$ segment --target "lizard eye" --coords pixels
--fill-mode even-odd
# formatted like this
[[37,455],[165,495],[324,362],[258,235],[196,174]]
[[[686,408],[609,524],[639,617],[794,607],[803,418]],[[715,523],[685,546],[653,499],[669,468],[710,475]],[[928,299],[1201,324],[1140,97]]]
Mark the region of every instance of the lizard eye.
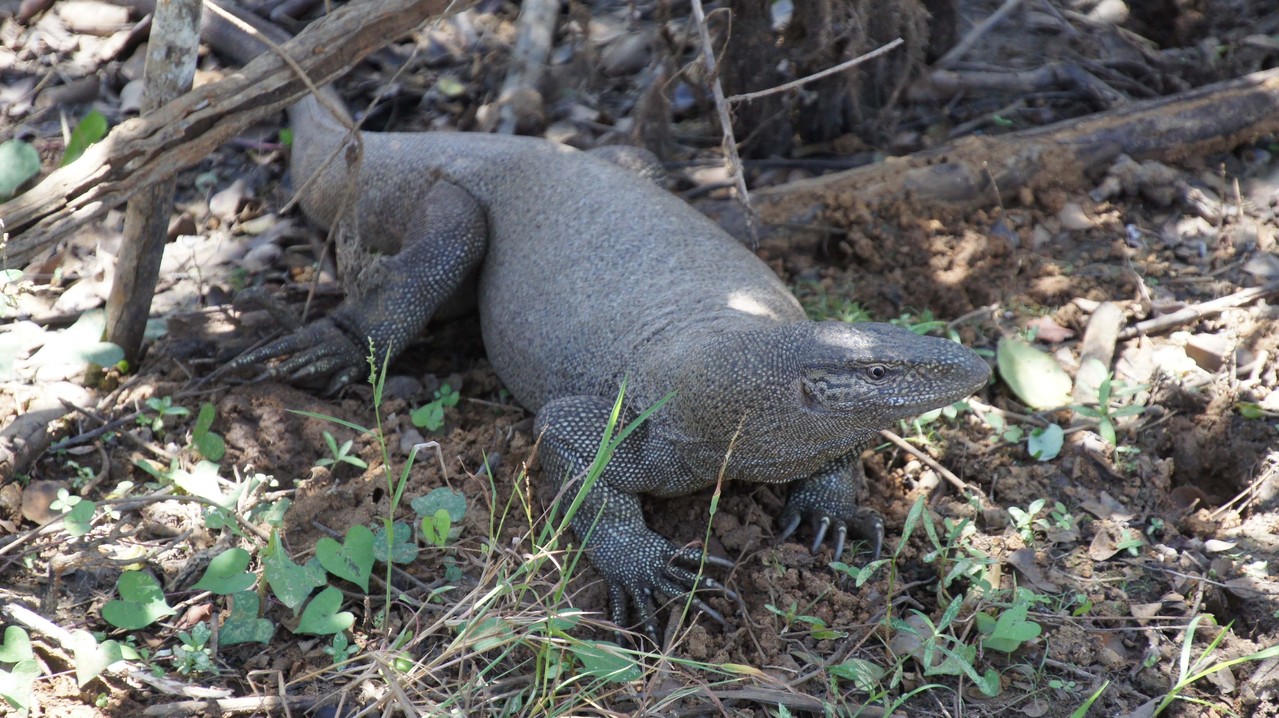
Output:
[[882,380],[887,377],[888,373],[887,367],[880,365],[872,365],[866,369],[866,374],[871,380],[878,381]]

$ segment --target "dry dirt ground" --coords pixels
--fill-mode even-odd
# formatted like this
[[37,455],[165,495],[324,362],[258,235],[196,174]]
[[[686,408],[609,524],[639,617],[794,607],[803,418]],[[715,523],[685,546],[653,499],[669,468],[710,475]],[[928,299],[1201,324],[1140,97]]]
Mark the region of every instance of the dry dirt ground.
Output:
[[[572,680],[577,664],[553,630],[481,646],[457,644],[466,622],[493,616],[510,636],[547,612],[605,611],[606,593],[591,569],[577,568],[563,595],[552,593],[568,554],[526,578],[515,568],[537,555],[554,492],[537,472],[530,414],[511,402],[486,362],[474,317],[440,324],[393,365],[379,416],[387,443],[298,411],[374,424],[373,392],[363,384],[332,398],[278,383],[209,376],[223,358],[272,331],[263,315],[232,310],[228,298],[243,285],[266,284],[300,305],[318,271],[317,312],[337,303],[334,276],[317,248],[323,239],[283,207],[283,154],[272,127],[257,128],[179,178],[179,209],[153,313],[166,327],[136,371],[79,403],[85,409],[49,426],[58,441],[1,491],[0,603],[24,605],[65,629],[99,631],[147,650],[162,680],[115,672],[76,687],[70,650],[36,629],[36,715],[140,715],[146,707],[199,698],[198,686],[241,696],[339,697],[389,714],[411,702],[424,714],[536,713],[703,715],[849,714],[912,694],[898,715],[1071,715],[1099,692],[1087,716],[1143,715],[1180,680],[1184,654],[1201,669],[1279,644],[1279,313],[1263,299],[1120,339],[1108,364],[1112,398],[1086,412],[1031,410],[999,377],[955,413],[893,429],[956,475],[957,482],[889,442],[865,454],[872,504],[887,517],[890,559],[861,584],[831,568],[831,550],[778,539],[784,489],[746,484],[645,505],[651,527],[678,543],[703,542],[737,566],[717,574],[742,600],[707,594],[727,626],[694,614],[672,634],[668,661],[639,681],[598,686]],[[1279,279],[1279,137],[1170,166],[1119,162],[1102,176],[958,216],[937,216],[926,204],[819,218],[825,229],[770,227],[758,250],[817,316],[847,317],[859,307],[878,320],[929,321],[995,360],[1000,339],[1023,338],[1076,376],[1085,332],[1110,302],[1126,326]],[[426,547],[404,570],[388,631],[411,639],[388,647],[379,594],[339,580],[362,652],[337,670],[323,640],[278,629],[270,643],[221,648],[209,673],[174,673],[177,631],[225,614],[226,602],[192,587],[212,555],[232,545],[262,546],[207,527],[195,503],[146,501],[105,517],[83,538],[54,530],[32,535],[33,484],[102,501],[123,481],[137,497],[175,489],[137,468],[140,460],[192,469],[194,412],[206,401],[217,409],[212,429],[226,440],[220,476],[271,475],[275,483],[244,505],[290,499],[281,530],[285,549],[304,562],[320,538],[378,522],[394,509],[383,469],[398,474],[414,442],[438,441],[413,464],[396,518],[418,524],[406,501],[446,486],[466,496],[467,510],[447,548]],[[1135,100],[1275,66],[1279,60],[1279,19],[1263,2],[1137,2],[1117,27],[1115,2],[1029,2],[971,49],[957,70],[1027,70],[1058,61],[1089,68]],[[374,56],[343,87],[356,107],[379,87],[391,87],[370,125],[443,130],[481,125],[505,66],[515,13],[504,3],[485,3],[421,36],[419,56],[401,44]],[[95,106],[117,122],[128,54],[101,47],[115,36],[78,25],[64,2],[24,23],[9,17],[0,26],[3,140],[21,135],[55,159],[62,143],[57,127]],[[550,135],[586,146],[637,120],[635,99],[653,78],[655,44],[627,48],[618,38],[657,22],[652,7],[574,7],[552,54]],[[25,284],[7,284],[6,332],[41,335],[7,370],[0,413],[7,422],[79,370],[33,359],[35,347],[100,303],[112,271],[120,219],[114,216],[26,268]],[[1006,132],[1098,110],[1066,90],[1049,88],[898,102],[862,154],[933,146],[960,132]],[[1168,716],[1279,715],[1279,660],[1236,662],[1186,686]],[[723,177],[697,72],[667,80],[676,189],[705,197]],[[155,575],[178,615],[139,631],[117,631],[100,616],[122,570],[141,567]],[[753,187],[805,177],[836,153],[832,144],[800,148],[791,162],[747,162]],[[461,394],[436,431],[413,427],[409,412],[430,402],[444,383]],[[1032,457],[1028,437],[1052,423],[1067,429],[1059,452]],[[41,92],[87,75],[98,79],[88,97],[41,102]],[[369,466],[323,466],[328,431]],[[996,4],[963,3],[955,34],[965,36]],[[264,590],[264,616],[290,626],[294,616]],[[147,400],[167,398],[192,414],[157,417]],[[611,640],[611,631],[583,625],[575,637]],[[1115,443],[1104,440],[1097,414],[1113,417]],[[530,591],[489,601],[518,578]],[[121,416],[111,431],[75,438]],[[869,558],[847,552],[853,575]],[[672,9],[672,25],[687,23],[687,8]],[[397,655],[420,663],[398,673]],[[200,74],[223,72],[207,57]]]

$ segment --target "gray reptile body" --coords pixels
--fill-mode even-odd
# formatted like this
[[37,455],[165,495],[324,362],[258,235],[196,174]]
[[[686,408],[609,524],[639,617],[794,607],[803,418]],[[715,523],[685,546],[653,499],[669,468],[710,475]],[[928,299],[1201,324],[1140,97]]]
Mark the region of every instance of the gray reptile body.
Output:
[[[688,205],[645,179],[608,161],[539,139],[459,133],[365,133],[357,179],[342,158],[324,165],[345,134],[342,124],[310,97],[289,111],[295,134],[292,164],[299,187],[318,175],[302,202],[306,215],[323,226],[339,225],[339,264],[350,295],[333,315],[237,362],[241,365],[289,355],[277,368],[288,375],[363,376],[369,336],[381,352],[395,353],[424,328],[431,315],[478,272],[478,297],[485,349],[500,379],[520,403],[536,413],[545,473],[574,487],[594,457],[619,388],[626,381],[626,421],[669,394],[672,398],[624,442],[584,502],[573,524],[594,564],[608,582],[614,621],[623,622],[629,602],[652,633],[652,600],[715,584],[695,574],[701,551],[675,547],[645,526],[638,495],[686,495],[725,478],[770,483],[797,482],[781,520],[787,536],[807,517],[816,530],[815,548],[830,531],[840,552],[848,530],[872,537],[877,552],[883,529],[878,513],[860,506],[865,481],[858,455],[879,430],[907,417],[959,400],[986,383],[990,370],[980,357],[960,345],[886,325],[809,321],[785,285],[750,251]],[[237,30],[213,26],[207,34],[215,48],[244,63],[263,50]]]

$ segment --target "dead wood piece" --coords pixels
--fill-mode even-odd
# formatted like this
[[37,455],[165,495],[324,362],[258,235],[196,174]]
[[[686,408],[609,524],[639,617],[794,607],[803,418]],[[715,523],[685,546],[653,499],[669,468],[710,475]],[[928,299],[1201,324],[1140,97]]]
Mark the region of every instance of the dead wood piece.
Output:
[[[128,203],[125,221],[125,233],[118,260],[118,265],[107,301],[106,339],[122,348],[127,361],[136,365],[139,359],[145,329],[159,273],[175,191],[174,180],[170,178],[157,183],[140,193]],[[171,0],[157,5],[153,20],[144,73],[145,83],[142,109],[153,112],[191,89],[198,53],[202,0]]]
[[1186,307],[1171,313],[1143,321],[1125,329],[1119,335],[1119,339],[1128,339],[1140,335],[1160,332],[1205,317],[1216,315],[1227,309],[1244,306],[1258,299],[1279,293],[1279,281],[1273,281],[1264,285],[1244,289],[1229,295]]
[[506,77],[498,99],[498,132],[504,134],[540,131],[545,123],[544,101],[540,93],[549,59],[560,8],[559,3],[552,0],[526,0],[521,6],[516,28],[517,33]]
[[[42,248],[115,208],[143,189],[203,159],[218,146],[257,121],[295,102],[305,91],[305,82],[274,53],[268,53],[221,81],[198,88],[159,109],[116,127],[104,140],[90,147],[79,160],[50,174],[35,188],[0,206],[0,221],[11,237],[4,251],[9,261],[19,265],[31,259]],[[359,60],[446,7],[446,0],[371,0],[344,5],[283,46],[286,51],[318,85],[329,82]]]
[[1083,186],[1088,173],[1100,170],[1124,153],[1138,160],[1155,159],[1171,162],[1227,150],[1265,134],[1279,132],[1279,68],[1090,116],[996,137],[966,137],[951,144],[870,166],[753,192],[756,209],[770,223],[811,222],[814,214],[838,214],[843,210],[909,201],[923,208],[965,211],[1015,198],[1021,188],[1037,189]]
[[32,461],[52,443],[53,435],[50,431],[51,425],[70,413],[63,402],[83,405],[92,403],[94,395],[85,388],[68,382],[58,382],[40,387],[41,396],[20,410],[18,416],[0,431],[0,485],[8,483],[17,474],[26,472]]

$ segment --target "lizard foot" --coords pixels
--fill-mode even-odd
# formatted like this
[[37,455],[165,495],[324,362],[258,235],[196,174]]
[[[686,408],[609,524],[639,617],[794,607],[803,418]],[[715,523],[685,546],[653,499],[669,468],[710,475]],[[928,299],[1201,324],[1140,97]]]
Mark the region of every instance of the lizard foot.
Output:
[[[594,543],[590,550],[592,562],[604,576],[608,587],[611,620],[618,626],[628,625],[628,605],[633,606],[643,632],[660,647],[654,602],[659,599],[673,600],[701,590],[718,590],[733,601],[740,601],[738,595],[718,581],[702,574],[699,568],[704,565],[732,569],[733,562],[690,547],[678,548],[654,532],[644,528],[642,534],[637,532],[627,536],[612,535],[609,540]],[[691,606],[722,625],[726,623],[724,616],[693,594],[689,599]]]
[[238,370],[289,355],[287,359],[267,368],[258,378],[284,377],[291,382],[301,383],[329,377],[325,395],[331,395],[358,378],[367,367],[367,349],[361,349],[331,318],[323,318],[267,345],[239,356],[227,365],[228,370]]
[[809,551],[816,553],[833,527],[835,540],[835,560],[840,560],[850,531],[868,540],[871,545],[872,560],[877,560],[881,553],[885,531],[882,515],[873,509],[858,506],[846,497],[835,497],[821,491],[812,482],[801,485],[792,491],[780,520],[782,527],[781,540],[785,540],[794,534],[805,516],[809,517],[814,530],[814,539]]

